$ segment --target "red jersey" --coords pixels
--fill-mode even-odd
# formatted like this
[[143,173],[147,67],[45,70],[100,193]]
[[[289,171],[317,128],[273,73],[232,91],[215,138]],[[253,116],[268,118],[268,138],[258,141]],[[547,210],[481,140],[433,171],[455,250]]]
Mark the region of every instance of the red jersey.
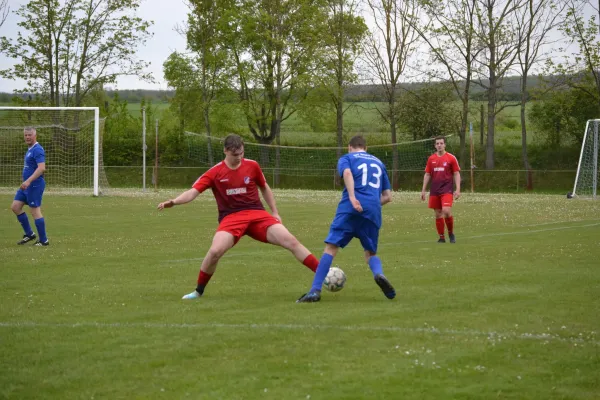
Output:
[[453,193],[453,176],[455,172],[460,171],[460,168],[457,160],[455,156],[447,152],[440,156],[436,152],[428,158],[425,172],[431,174],[431,180],[430,195],[440,195],[448,193]]
[[192,186],[201,193],[207,189],[211,188],[217,203],[219,214],[219,222],[226,216],[233,213],[244,210],[264,210],[264,207],[259,197],[257,186],[262,187],[266,186],[266,181],[262,171],[258,163],[252,160],[243,158],[240,165],[237,169],[232,169],[227,166],[224,161],[218,163],[202,175]]

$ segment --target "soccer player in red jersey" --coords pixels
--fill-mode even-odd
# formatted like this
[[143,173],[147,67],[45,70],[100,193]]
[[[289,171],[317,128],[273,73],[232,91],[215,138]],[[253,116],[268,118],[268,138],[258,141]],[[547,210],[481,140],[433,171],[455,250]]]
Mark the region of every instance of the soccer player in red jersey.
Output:
[[[247,235],[256,240],[280,246],[290,251],[297,259],[314,272],[319,263],[315,256],[293,236],[282,223],[276,205],[273,193],[266,181],[259,164],[255,161],[244,158],[244,141],[237,135],[231,134],[225,138],[224,145],[225,159],[214,166],[205,173],[194,183],[192,188],[182,193],[176,198],[158,204],[159,210],[191,202],[201,193],[210,188],[216,200],[219,214],[219,225],[213,239],[211,246],[202,262],[195,291],[183,296],[183,299],[195,299],[201,297],[218,264],[219,259],[238,242],[242,236]],[[265,210],[258,194],[259,190],[271,210],[271,215]]]
[[445,137],[435,137],[435,143],[436,153],[430,156],[427,162],[423,182],[421,197],[423,201],[426,199],[426,187],[431,180],[429,203],[429,208],[434,209],[436,221],[436,226],[439,237],[438,243],[445,243],[445,226],[447,227],[449,236],[450,243],[455,243],[454,226],[454,222],[452,212],[453,199],[458,199],[460,196],[460,168],[457,160],[455,156],[445,151],[446,145]]

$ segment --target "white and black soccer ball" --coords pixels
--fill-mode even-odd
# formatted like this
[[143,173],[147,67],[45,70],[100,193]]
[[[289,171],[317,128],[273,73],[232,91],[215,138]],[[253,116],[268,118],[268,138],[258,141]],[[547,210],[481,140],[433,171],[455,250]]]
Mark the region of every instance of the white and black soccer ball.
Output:
[[332,292],[336,292],[341,290],[344,286],[346,282],[346,276],[342,269],[338,267],[331,267],[325,279],[323,284],[326,289]]

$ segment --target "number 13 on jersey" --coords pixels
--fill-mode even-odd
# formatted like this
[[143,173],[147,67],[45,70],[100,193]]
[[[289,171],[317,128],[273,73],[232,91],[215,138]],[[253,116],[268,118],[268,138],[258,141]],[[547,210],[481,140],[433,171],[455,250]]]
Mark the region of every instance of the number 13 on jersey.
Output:
[[367,184],[372,187],[377,189],[380,188],[381,184],[382,169],[379,165],[375,163],[371,163],[367,165],[367,163],[361,163],[357,168],[362,171],[362,177],[361,182],[362,186],[366,186]]

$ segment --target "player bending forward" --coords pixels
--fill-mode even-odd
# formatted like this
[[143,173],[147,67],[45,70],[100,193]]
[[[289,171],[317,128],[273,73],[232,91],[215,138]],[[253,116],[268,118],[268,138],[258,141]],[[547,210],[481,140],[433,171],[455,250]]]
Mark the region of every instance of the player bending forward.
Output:
[[[241,237],[247,234],[255,240],[280,246],[290,251],[297,259],[314,272],[318,265],[318,261],[284,226],[278,213],[273,193],[267,183],[259,164],[252,160],[244,158],[244,143],[238,135],[231,134],[225,138],[224,145],[225,159],[214,166],[200,177],[194,184],[192,188],[184,192],[174,199],[163,202],[158,205],[159,210],[191,202],[201,193],[210,188],[216,200],[219,213],[219,225],[213,239],[211,246],[202,262],[195,291],[183,296],[183,299],[197,299],[203,295],[205,288],[215,271],[220,258],[239,241]],[[263,197],[273,213],[266,212],[260,200],[257,188],[261,191]]]
[[320,301],[323,282],[329,272],[332,262],[340,247],[344,248],[353,238],[358,238],[363,246],[366,261],[372,272],[375,281],[388,299],[393,299],[396,295],[395,289],[383,274],[382,264],[377,254],[378,240],[382,219],[381,208],[392,200],[389,178],[384,164],[376,157],[366,152],[366,140],[361,136],[354,136],[349,142],[348,153],[340,158],[338,162],[338,172],[343,178],[345,186],[333,221],[330,227],[329,234],[325,240],[326,246],[318,266],[310,291],[298,299],[297,303],[314,302]]
[[[455,243],[454,226],[454,220],[452,214],[453,199],[458,199],[460,196],[460,168],[455,156],[445,151],[446,143],[444,137],[435,137],[435,143],[436,153],[430,156],[427,162],[423,182],[421,198],[424,201],[426,197],[426,188],[431,179],[431,184],[429,202],[429,208],[434,209],[436,226],[437,231],[439,236],[438,243],[445,243],[445,224],[448,230],[450,243]],[[453,192],[453,180],[455,188]]]

